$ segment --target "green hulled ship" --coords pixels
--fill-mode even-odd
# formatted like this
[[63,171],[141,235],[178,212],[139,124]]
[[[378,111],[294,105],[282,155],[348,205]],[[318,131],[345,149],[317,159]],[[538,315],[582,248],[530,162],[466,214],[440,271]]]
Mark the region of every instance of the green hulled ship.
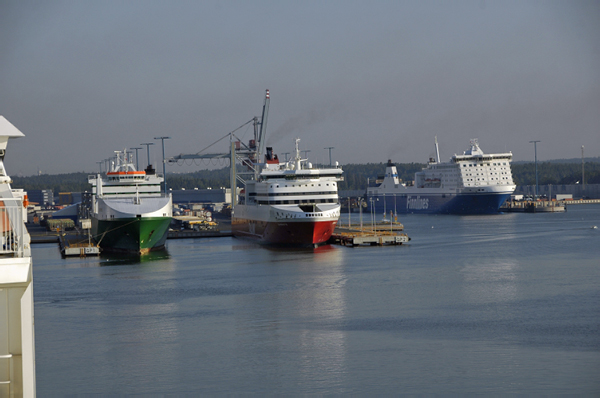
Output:
[[89,205],[93,236],[104,251],[140,254],[145,254],[153,250],[159,250],[164,248],[172,215],[172,203],[171,196],[161,193],[161,184],[164,180],[162,176],[156,175],[155,171],[149,166],[145,171],[137,171],[130,159],[130,154],[126,151],[121,152],[117,151],[116,156],[111,163],[111,169],[104,175],[98,174],[87,178],[93,188]]

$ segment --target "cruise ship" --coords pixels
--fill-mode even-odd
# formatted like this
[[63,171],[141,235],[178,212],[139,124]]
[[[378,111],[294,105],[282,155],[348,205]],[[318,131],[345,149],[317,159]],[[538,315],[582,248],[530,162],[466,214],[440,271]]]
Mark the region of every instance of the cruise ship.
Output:
[[384,178],[373,186],[367,188],[367,202],[375,211],[423,214],[488,214],[497,213],[500,207],[515,190],[510,164],[512,160],[512,153],[485,154],[479,146],[477,138],[470,141],[470,148],[461,155],[454,155],[449,162],[443,163],[439,162],[439,150],[436,138],[436,149],[437,159],[430,158],[426,168],[416,173],[414,181],[410,185],[399,180],[396,167],[392,162],[388,161]]
[[280,161],[271,146],[266,148],[263,161],[259,163],[256,159],[261,159],[261,144],[265,138],[266,113],[268,109],[269,95],[268,89],[261,124],[260,134],[248,144],[247,157],[240,162],[251,172],[241,191],[238,204],[234,204],[232,215],[232,232],[234,236],[255,239],[261,243],[278,245],[315,247],[328,241],[336,227],[340,214],[340,205],[338,195],[338,182],[342,180],[343,170],[337,164],[328,168],[316,168],[307,160],[300,157],[299,138],[295,139],[295,155],[288,161]]
[[89,176],[88,181],[92,186],[92,194],[84,206],[88,208],[92,226],[92,235],[103,251],[139,254],[145,254],[151,251],[163,249],[172,217],[172,195],[161,192],[161,184],[165,179],[157,174],[151,166],[141,171],[137,171],[131,160],[131,154],[125,150],[115,152],[115,156],[111,161],[109,169],[104,175],[100,174]]

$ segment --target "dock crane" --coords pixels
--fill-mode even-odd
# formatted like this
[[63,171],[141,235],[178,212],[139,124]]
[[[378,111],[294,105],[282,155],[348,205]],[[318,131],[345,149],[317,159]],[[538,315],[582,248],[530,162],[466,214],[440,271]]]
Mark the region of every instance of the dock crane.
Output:
[[[190,159],[220,159],[229,158],[231,171],[230,177],[232,197],[232,212],[237,202],[236,188],[238,179],[245,186],[245,181],[242,176],[250,174],[249,178],[256,178],[260,172],[259,167],[264,151],[268,115],[270,100],[270,94],[267,88],[262,111],[262,115],[259,122],[258,117],[254,117],[248,121],[195,154],[182,154],[165,159],[165,162],[174,163]],[[254,125],[254,139],[250,141],[247,146],[234,133],[251,123]],[[230,153],[203,153],[208,149],[228,137],[230,138]],[[236,171],[236,164],[241,164],[251,170],[250,172]]]

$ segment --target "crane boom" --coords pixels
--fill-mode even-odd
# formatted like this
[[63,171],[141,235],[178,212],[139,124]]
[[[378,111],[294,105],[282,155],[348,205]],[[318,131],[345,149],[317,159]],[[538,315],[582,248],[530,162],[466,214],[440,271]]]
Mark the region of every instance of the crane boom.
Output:
[[260,162],[262,161],[262,156],[264,152],[266,130],[268,115],[270,100],[270,94],[268,88],[266,91],[265,98],[261,120],[261,124],[260,131],[258,139],[259,144],[257,156],[257,161]]

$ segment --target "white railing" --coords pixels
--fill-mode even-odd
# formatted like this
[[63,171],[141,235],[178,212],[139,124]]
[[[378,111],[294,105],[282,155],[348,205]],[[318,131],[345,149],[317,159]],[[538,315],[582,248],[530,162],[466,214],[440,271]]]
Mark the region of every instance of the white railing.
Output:
[[13,254],[18,257],[23,257],[24,253],[24,238],[26,233],[23,205],[21,198],[0,198],[0,254]]

